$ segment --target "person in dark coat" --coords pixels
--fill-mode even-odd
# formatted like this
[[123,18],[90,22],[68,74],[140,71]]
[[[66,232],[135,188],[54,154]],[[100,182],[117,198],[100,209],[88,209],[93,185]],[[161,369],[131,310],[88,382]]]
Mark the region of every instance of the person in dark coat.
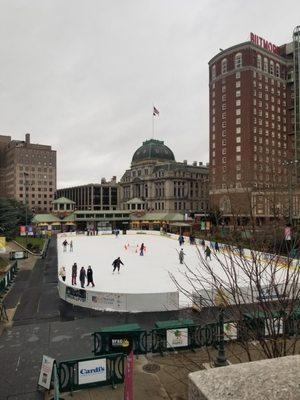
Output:
[[140,256],[143,256],[144,254],[145,247],[143,242],[140,247]]
[[95,286],[93,280],[93,271],[91,267],[92,266],[88,266],[87,273],[87,285],[88,287],[91,282],[92,286],[93,287]]
[[203,239],[202,238],[201,245],[203,247],[203,251],[205,248],[205,240]]
[[82,268],[81,266],[79,278],[81,283],[81,288],[85,288],[84,287],[86,276],[86,272],[83,266]]
[[179,253],[179,258],[180,264],[183,264],[184,260],[185,253],[184,252],[182,248]]
[[77,271],[77,266],[76,262],[75,262],[72,267],[72,285],[76,285]]
[[113,269],[113,273],[114,275],[114,271],[117,269],[118,269],[118,273],[120,273],[119,270],[120,270],[120,266],[121,264],[124,265],[119,256],[118,258],[114,260],[112,264],[114,268]]
[[205,252],[205,258],[207,261],[208,257],[211,261],[211,248],[210,250],[209,246],[206,246],[206,248],[204,252]]
[[218,252],[219,252],[219,245],[217,241],[215,243],[215,251]]
[[66,239],[65,239],[62,244],[63,246],[63,251],[66,252],[68,243]]
[[183,235],[180,235],[178,239],[180,247],[181,246],[184,244],[184,239]]

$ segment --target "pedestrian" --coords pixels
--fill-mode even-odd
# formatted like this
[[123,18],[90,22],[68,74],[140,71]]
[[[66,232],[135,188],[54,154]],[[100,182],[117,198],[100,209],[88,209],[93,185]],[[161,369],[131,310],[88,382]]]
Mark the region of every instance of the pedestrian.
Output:
[[81,266],[79,278],[81,283],[81,288],[85,288],[84,287],[86,276],[86,272],[83,266],[82,268]]
[[77,271],[77,263],[75,262],[72,266],[72,285],[76,285]]
[[140,256],[143,256],[144,254],[145,247],[143,242],[140,247]]
[[178,239],[180,247],[181,246],[184,244],[184,238],[182,234],[181,233]]
[[210,250],[209,246],[206,246],[206,248],[204,252],[205,252],[205,258],[207,261],[208,257],[211,261],[211,248]]
[[66,252],[68,243],[66,239],[65,239],[62,244],[63,246],[63,251]]
[[218,242],[216,240],[215,245],[215,251],[218,252],[220,251]]
[[65,283],[66,277],[66,271],[64,266],[62,266],[59,271],[59,277],[60,275],[62,279]]
[[181,249],[179,253],[179,258],[180,264],[183,264],[184,260],[185,252],[184,254],[183,249]]
[[113,272],[112,272],[114,275],[114,272],[117,268],[118,270],[118,274],[120,273],[119,270],[120,270],[120,266],[121,264],[124,265],[119,256],[118,258],[114,260],[112,264],[114,268],[113,267]]
[[73,252],[73,244],[72,239],[69,244],[69,251],[72,252]]
[[87,285],[88,287],[91,282],[92,286],[92,287],[96,286],[94,285],[93,276],[93,271],[91,267],[92,266],[88,266],[87,273]]

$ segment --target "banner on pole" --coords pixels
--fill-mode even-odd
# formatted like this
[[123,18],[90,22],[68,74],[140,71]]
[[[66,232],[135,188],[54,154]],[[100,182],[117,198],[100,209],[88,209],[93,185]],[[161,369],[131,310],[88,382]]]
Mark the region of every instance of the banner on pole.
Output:
[[47,389],[51,388],[50,387],[51,380],[53,368],[53,364],[55,360],[49,356],[43,355],[42,363],[41,368],[38,384],[39,385]]
[[132,350],[127,358],[127,361],[125,370],[124,389],[124,400],[133,400],[133,377],[134,357],[133,352]]
[[0,237],[0,253],[5,253],[6,251],[6,237]]
[[26,234],[26,226],[20,226],[20,236],[25,236]]

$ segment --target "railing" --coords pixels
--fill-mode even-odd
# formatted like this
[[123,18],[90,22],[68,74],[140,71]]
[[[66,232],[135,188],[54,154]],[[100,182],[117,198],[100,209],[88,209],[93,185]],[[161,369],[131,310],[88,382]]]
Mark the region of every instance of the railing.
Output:
[[0,279],[0,297],[4,295],[3,294],[7,292],[7,291],[11,285],[17,273],[17,261],[13,261],[15,262],[12,262],[9,269]]
[[120,353],[109,354],[98,357],[63,361],[59,362],[58,367],[59,391],[62,392],[78,390],[89,387],[98,386],[111,385],[114,387],[115,385],[124,381],[124,354]]

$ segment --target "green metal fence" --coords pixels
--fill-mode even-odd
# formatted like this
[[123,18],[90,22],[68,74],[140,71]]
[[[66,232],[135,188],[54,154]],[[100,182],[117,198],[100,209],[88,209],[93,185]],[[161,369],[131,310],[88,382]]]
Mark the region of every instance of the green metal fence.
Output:
[[9,270],[1,277],[0,282],[0,297],[8,290],[12,283],[16,275],[17,271],[17,261],[13,261],[15,262],[11,263]]
[[117,352],[121,352],[125,354],[129,354],[132,349],[134,354],[145,354],[148,352],[148,348],[147,331],[140,328],[139,324],[126,324],[113,327],[109,327],[100,329],[99,331],[92,334],[94,347],[93,352],[96,357],[96,355],[107,354]]
[[124,381],[124,353],[117,353],[115,354],[109,354],[98,357],[63,361],[59,362],[58,367],[59,391],[62,392],[78,390],[89,387],[109,385],[115,386],[115,385]]

